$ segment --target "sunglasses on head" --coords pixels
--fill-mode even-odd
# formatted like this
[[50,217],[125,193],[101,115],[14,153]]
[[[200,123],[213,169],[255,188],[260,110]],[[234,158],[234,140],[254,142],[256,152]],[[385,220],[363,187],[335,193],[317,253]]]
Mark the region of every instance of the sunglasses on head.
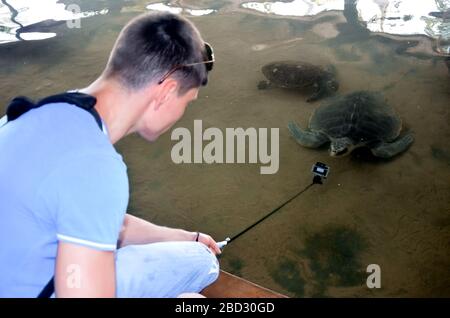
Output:
[[186,64],[178,65],[174,67],[162,77],[158,84],[162,84],[166,79],[176,71],[180,69],[185,67],[189,67],[202,64],[206,64],[205,65],[207,72],[211,71],[213,69],[213,65],[215,61],[214,53],[213,49],[209,43],[205,42],[205,46],[206,56],[207,60],[200,62]]

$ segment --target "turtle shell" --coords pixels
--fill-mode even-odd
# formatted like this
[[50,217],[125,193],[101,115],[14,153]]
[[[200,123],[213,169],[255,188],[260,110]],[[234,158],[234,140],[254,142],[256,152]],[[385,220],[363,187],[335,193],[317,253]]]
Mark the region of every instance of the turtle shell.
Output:
[[392,107],[387,104],[382,94],[365,91],[359,91],[347,95],[334,98],[329,102],[318,107],[310,118],[309,129],[315,131],[319,131],[327,135],[331,138],[349,137],[355,144],[379,141],[391,142],[399,136],[402,126],[401,120]]
[[262,72],[264,75],[273,85],[284,88],[301,88],[309,86],[321,81],[321,80],[330,75],[330,73],[324,70],[322,67],[303,62],[295,61],[279,61],[270,63],[262,67]]

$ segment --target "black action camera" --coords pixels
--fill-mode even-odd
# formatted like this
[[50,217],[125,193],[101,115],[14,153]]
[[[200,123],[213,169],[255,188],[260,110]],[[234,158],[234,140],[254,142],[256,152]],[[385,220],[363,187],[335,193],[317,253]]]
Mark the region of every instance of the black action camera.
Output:
[[325,164],[320,162],[316,162],[313,166],[312,168],[312,172],[314,176],[313,182],[315,183],[322,184],[322,179],[326,179],[328,175],[330,170],[328,166]]

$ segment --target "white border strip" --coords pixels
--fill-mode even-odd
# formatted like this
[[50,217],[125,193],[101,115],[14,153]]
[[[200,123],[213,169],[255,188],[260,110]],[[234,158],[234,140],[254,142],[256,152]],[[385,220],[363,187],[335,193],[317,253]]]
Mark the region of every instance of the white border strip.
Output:
[[106,244],[98,243],[81,239],[59,234],[57,234],[57,238],[61,240],[84,245],[104,250],[116,250],[116,245],[112,244]]

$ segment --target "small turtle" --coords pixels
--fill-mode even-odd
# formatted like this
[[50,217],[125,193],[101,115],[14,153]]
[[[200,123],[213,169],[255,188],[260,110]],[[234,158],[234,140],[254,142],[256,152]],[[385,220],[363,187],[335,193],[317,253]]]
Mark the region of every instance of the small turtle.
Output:
[[303,130],[293,122],[288,123],[288,129],[299,144],[306,147],[313,148],[319,147],[327,142],[330,142],[330,156],[337,156],[348,154],[355,148],[364,146],[369,148],[374,156],[385,158],[390,158],[408,149],[414,140],[413,136],[409,133],[399,138],[402,127],[401,120],[392,108],[385,101],[381,94],[365,91],[358,91],[348,95],[337,97],[328,103],[317,108],[310,119],[308,129]]
[[326,68],[299,61],[280,61],[270,63],[262,67],[262,72],[268,81],[263,81],[259,82],[258,87],[260,89],[265,89],[271,86],[292,89],[303,89],[309,87],[313,87],[316,91],[307,100],[307,102],[312,102],[324,97],[332,94],[338,90],[339,85],[335,78],[335,69],[331,65]]

